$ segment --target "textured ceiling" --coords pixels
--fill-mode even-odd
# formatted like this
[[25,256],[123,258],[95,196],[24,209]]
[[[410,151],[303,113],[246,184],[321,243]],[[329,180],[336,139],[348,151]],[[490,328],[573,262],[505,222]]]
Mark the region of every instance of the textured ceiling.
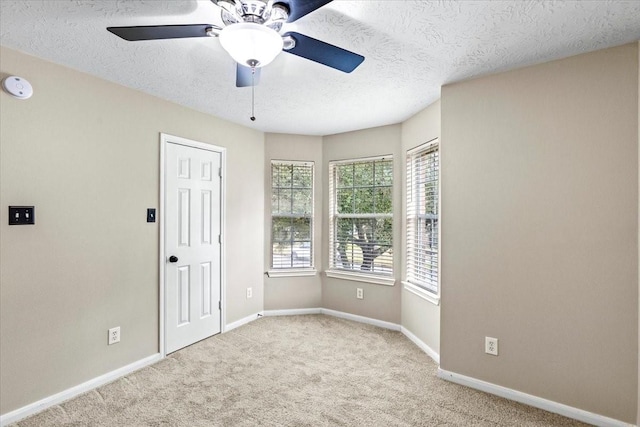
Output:
[[408,1],[397,0],[375,1],[335,1],[291,24],[285,24],[283,31],[296,31],[361,54],[366,58],[363,64],[349,75],[284,52],[263,70],[255,95],[257,121],[251,123],[251,88],[235,88],[235,64],[214,38],[127,42],[106,31],[107,26],[209,23],[221,25],[218,8],[208,0],[16,0],[0,0],[0,44],[262,131],[315,135],[325,135],[401,122],[439,98],[441,85],[471,77],[533,64],[630,42],[640,39],[640,1],[524,1]]

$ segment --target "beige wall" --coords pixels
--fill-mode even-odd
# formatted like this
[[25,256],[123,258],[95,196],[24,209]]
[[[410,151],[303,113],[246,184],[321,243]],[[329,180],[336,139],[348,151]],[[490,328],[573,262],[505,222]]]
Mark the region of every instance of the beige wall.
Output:
[[[263,134],[12,50],[0,48],[2,77],[14,73],[30,80],[35,92],[31,99],[21,101],[0,93],[0,297],[0,414],[8,412],[158,352],[158,224],[146,224],[146,207],[159,208],[159,132],[167,133],[227,147],[227,303],[227,323],[262,310],[263,265],[243,261],[263,258],[264,205],[263,200]],[[7,226],[7,205],[36,205],[35,226]],[[122,326],[122,342],[112,346],[106,346],[108,327]],[[244,287],[254,286],[254,298],[246,301]]]
[[[435,352],[439,354],[440,342],[440,307],[403,288],[401,304],[401,325],[410,331]],[[402,231],[406,229],[406,168],[404,164],[407,151],[435,138],[439,138],[441,126],[440,101],[437,101],[403,123],[401,127],[402,153],[402,210]],[[406,237],[405,231],[400,234],[402,238],[401,249],[402,280],[406,280]]]
[[[633,424],[637,417],[638,387],[638,50],[636,43],[442,87],[442,265],[441,368]],[[483,354],[484,336],[498,337],[500,353],[498,357]]]
[[[394,286],[389,286],[325,277],[322,286],[322,307],[399,324],[401,320],[400,311],[401,302],[399,281],[397,279]],[[401,149],[401,125],[387,126],[323,137],[323,169],[328,172],[329,161],[385,155],[394,155],[394,180],[396,184],[401,181],[401,171],[403,164]],[[394,219],[401,217],[400,185],[395,185],[393,199]],[[394,253],[401,252],[400,222],[394,221]],[[323,200],[323,229],[328,230],[329,195],[326,191]],[[324,255],[329,253],[328,233],[324,233],[322,249]],[[399,256],[394,258],[394,273],[396,280],[399,276],[400,266]],[[364,299],[360,300],[356,299],[356,288],[363,288]],[[324,173],[323,188],[329,188],[329,173]],[[327,270],[329,261],[327,254],[323,259],[323,270]]]
[[270,223],[271,203],[271,174],[270,166],[272,160],[286,160],[309,161],[314,162],[314,221],[313,229],[314,237],[314,264],[319,273],[311,277],[265,277],[264,286],[264,310],[274,310],[308,308],[316,308],[321,307],[321,284],[320,267],[322,263],[321,238],[322,234],[322,202],[323,190],[322,137],[279,134],[267,134],[265,138],[265,228],[264,265],[267,270],[270,266],[271,249],[270,245],[271,237]]

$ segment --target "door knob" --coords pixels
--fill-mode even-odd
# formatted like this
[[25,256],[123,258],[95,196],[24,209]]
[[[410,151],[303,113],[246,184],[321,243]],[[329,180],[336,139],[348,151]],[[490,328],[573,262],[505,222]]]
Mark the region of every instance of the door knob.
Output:
[[178,261],[178,257],[177,257],[173,255],[169,257],[169,262],[172,263],[176,263]]

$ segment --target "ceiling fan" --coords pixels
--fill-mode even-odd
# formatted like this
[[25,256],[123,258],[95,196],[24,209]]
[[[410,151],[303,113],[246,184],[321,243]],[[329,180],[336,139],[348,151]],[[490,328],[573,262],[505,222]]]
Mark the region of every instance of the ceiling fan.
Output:
[[333,0],[210,0],[220,8],[223,27],[210,24],[164,25],[142,26],[108,27],[107,30],[127,41],[134,41],[202,37],[218,37],[222,46],[237,63],[236,80],[236,87],[254,86],[258,81],[260,68],[268,64],[282,51],[293,54],[347,73],[351,72],[364,61],[364,57],[339,47],[296,32],[288,32],[280,34],[283,24],[293,22],[331,2]]

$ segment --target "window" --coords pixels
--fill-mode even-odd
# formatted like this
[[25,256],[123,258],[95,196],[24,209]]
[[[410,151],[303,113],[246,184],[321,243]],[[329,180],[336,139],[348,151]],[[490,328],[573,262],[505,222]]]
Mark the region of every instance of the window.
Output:
[[439,205],[439,149],[437,139],[408,152],[407,159],[407,279],[409,283],[429,292],[433,295],[438,296],[438,275]]
[[313,216],[313,162],[296,162],[272,161],[271,168],[272,201],[271,206],[272,229],[271,238],[272,249],[271,264],[272,269],[296,269],[313,267],[313,248],[312,244]]
[[330,162],[330,234],[330,269],[391,276],[393,272],[392,228],[393,159],[389,156],[382,158]]

